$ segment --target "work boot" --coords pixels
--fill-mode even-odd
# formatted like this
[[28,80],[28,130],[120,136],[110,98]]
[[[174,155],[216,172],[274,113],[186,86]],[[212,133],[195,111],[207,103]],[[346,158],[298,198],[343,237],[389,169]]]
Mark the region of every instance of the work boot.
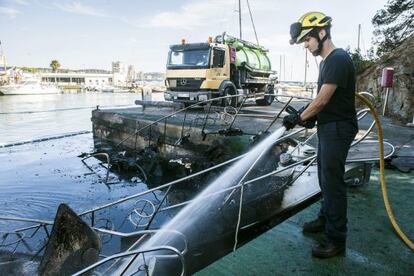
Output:
[[320,217],[316,218],[318,219],[304,223],[303,228],[303,232],[306,233],[316,233],[323,232],[325,228],[325,219]]
[[322,258],[330,258],[344,253],[346,248],[345,246],[345,242],[340,242],[334,241],[327,239],[329,240],[326,240],[320,244],[312,248],[312,255],[313,257]]

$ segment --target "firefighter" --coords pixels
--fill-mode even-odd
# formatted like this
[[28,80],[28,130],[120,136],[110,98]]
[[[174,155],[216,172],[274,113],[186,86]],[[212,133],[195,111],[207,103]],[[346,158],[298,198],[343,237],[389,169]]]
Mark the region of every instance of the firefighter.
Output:
[[340,48],[336,48],[331,39],[331,18],[320,12],[309,12],[300,17],[298,21],[290,26],[291,44],[304,44],[311,54],[322,58],[319,69],[317,96],[302,112],[293,113],[283,118],[283,125],[289,130],[298,124],[309,128],[313,127],[313,120],[317,121],[318,146],[317,159],[319,184],[322,192],[321,208],[317,218],[303,225],[303,233],[310,233],[325,232],[325,240],[312,248],[312,256],[320,258],[328,258],[344,253],[346,248],[347,226],[347,188],[344,181],[345,161],[351,144],[358,130],[358,126],[355,107],[355,71],[353,63],[347,52]]

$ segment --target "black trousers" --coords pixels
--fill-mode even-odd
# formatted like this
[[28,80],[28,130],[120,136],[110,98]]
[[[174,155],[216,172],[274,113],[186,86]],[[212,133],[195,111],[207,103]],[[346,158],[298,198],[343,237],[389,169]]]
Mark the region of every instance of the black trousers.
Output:
[[325,220],[326,224],[325,229],[325,233],[328,239],[335,241],[342,242],[346,242],[347,224],[347,187],[344,181],[345,163],[350,146],[358,130],[357,122],[352,120],[345,121],[336,121],[318,125],[318,152],[317,156],[319,184],[322,192],[322,198],[319,216]]

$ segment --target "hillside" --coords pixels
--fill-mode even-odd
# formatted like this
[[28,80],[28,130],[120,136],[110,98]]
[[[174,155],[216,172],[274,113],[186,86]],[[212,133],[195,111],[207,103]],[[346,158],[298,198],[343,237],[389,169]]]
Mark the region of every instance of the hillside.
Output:
[[390,89],[388,104],[385,115],[393,118],[403,123],[407,123],[412,122],[414,113],[414,35],[405,40],[403,44],[390,54],[383,56],[372,66],[359,75],[357,77],[357,91],[367,91],[373,93],[375,96],[378,104],[385,95],[385,90],[381,86],[381,78],[383,68],[388,67],[394,68],[394,83],[393,88]]

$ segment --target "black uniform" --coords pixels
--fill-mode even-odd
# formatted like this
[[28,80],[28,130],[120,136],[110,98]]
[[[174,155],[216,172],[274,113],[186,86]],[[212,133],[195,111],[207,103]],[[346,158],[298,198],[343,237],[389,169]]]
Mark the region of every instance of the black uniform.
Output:
[[345,242],[347,229],[347,188],[344,180],[345,162],[351,143],[358,131],[358,127],[355,108],[355,71],[353,63],[349,55],[342,49],[339,48],[332,51],[320,64],[320,71],[318,81],[318,94],[323,84],[336,84],[337,88],[326,106],[317,114],[318,128],[318,176],[323,198],[321,204],[320,217],[326,220],[325,231],[328,239],[339,242]]

